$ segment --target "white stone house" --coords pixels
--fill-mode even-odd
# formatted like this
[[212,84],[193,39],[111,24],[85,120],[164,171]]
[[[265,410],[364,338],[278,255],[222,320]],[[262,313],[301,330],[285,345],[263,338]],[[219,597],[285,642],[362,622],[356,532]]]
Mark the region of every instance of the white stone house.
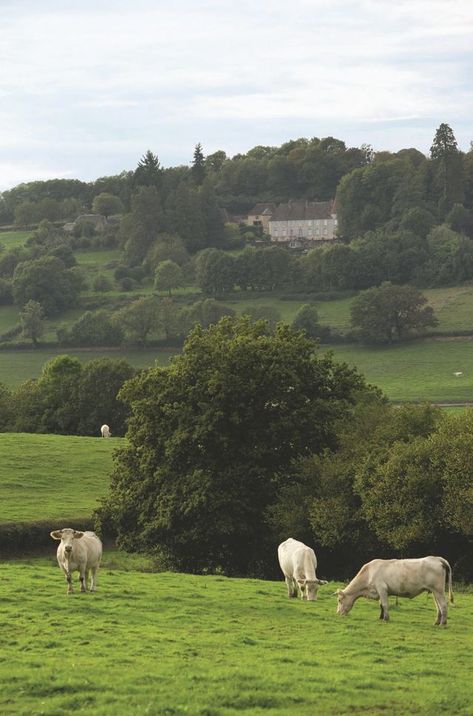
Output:
[[291,201],[276,207],[268,221],[268,232],[273,242],[285,244],[294,247],[320,242],[331,241],[337,237],[337,218],[335,200],[323,202],[303,201]]

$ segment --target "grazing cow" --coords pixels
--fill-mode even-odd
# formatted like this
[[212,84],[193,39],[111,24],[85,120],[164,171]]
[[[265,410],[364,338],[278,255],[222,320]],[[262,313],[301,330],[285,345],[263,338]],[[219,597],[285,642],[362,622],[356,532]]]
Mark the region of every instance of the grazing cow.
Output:
[[103,438],[107,438],[110,437],[111,434],[109,426],[106,424],[105,424],[101,426],[101,435]]
[[71,572],[78,569],[82,593],[86,592],[89,573],[91,574],[90,587],[91,592],[95,591],[96,583],[96,575],[102,555],[102,543],[96,534],[91,531],[79,531],[69,528],[50,532],[51,537],[56,540],[60,540],[57,550],[57,558],[59,566],[64,572],[68,585],[67,594],[73,593]]
[[389,621],[388,599],[389,595],[412,598],[425,591],[432,593],[437,607],[437,616],[436,625],[445,625],[447,621],[448,604],[445,595],[445,581],[448,573],[448,581],[449,599],[453,604],[452,579],[452,571],[448,561],[435,555],[422,558],[412,559],[394,559],[388,560],[376,559],[364,565],[358,573],[344,589],[339,589],[335,592],[338,596],[338,614],[345,615],[350,611],[355,601],[360,597],[371,599],[379,599],[381,611],[380,620]]
[[317,561],[314,551],[303,543],[292,538],[289,538],[278,546],[278,557],[280,566],[285,578],[289,598],[296,597],[299,589],[301,599],[305,599],[312,601],[317,599],[317,592],[319,585],[327,584],[327,580],[319,580],[316,576]]

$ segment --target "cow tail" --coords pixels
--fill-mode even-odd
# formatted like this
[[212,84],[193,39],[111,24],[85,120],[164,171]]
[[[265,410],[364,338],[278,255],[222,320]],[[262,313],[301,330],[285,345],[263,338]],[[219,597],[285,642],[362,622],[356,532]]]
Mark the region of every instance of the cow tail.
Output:
[[450,603],[454,604],[454,598],[452,586],[452,569],[448,561],[443,558],[439,558],[447,574],[448,571],[448,587],[449,599]]

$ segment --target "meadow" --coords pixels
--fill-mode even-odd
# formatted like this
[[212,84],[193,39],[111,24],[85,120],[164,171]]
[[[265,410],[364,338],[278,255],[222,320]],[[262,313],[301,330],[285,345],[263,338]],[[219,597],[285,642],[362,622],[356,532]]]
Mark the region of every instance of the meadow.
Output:
[[122,441],[121,437],[108,439],[55,435],[0,433],[0,522],[24,522],[38,520],[78,518],[90,518],[94,509],[98,506],[98,499],[108,491],[109,477],[112,466],[112,452]]
[[[235,716],[242,713],[280,716],[296,712],[302,715],[385,714],[471,714],[473,710],[473,593],[457,589],[447,628],[434,627],[435,609],[430,595],[401,601],[399,607],[392,605],[390,623],[379,622],[377,603],[360,600],[346,618],[336,616],[335,582],[320,588],[317,603],[288,599],[283,577],[276,581],[160,572],[150,556],[125,554],[114,548],[106,548],[95,594],[81,594],[74,574],[74,595],[66,596],[66,583],[55,559],[56,545],[49,537],[48,520],[63,520],[65,527],[69,517],[89,517],[100,496],[106,492],[113,450],[121,440],[48,435],[0,434],[0,489],[1,521],[44,520],[45,542],[43,556],[27,556],[0,561],[0,714],[14,716],[62,716],[73,713],[96,716],[165,715]],[[318,574],[322,579],[329,566],[319,563]]]
[[[368,382],[381,388],[391,401],[473,402],[473,339],[465,337],[448,339],[434,338],[406,343],[388,348],[363,347],[354,344],[322,347],[331,349],[336,360],[355,366],[366,378]],[[464,374],[458,378],[453,374],[459,370]]]
[[390,623],[379,622],[377,603],[360,600],[348,617],[337,617],[333,582],[320,589],[318,602],[287,600],[284,582],[122,570],[116,560],[108,566],[106,555],[99,575],[98,592],[66,596],[66,583],[54,559],[54,543],[49,560],[11,561],[0,566],[0,597],[2,605],[2,628],[0,634],[0,713],[57,716],[71,713],[100,715],[127,714],[226,716],[238,714],[378,714],[471,714],[473,710],[473,637],[473,595],[459,593],[446,628],[433,627],[435,612],[431,597],[421,596],[392,609]]
[[77,358],[82,362],[105,357],[120,359],[124,359],[137,369],[151,367],[156,364],[165,366],[178,349],[173,350],[148,348],[144,349],[119,348],[115,349],[62,348],[53,349],[40,348],[33,350],[8,350],[0,351],[0,382],[13,389],[26,380],[39,377],[43,366],[47,361],[56,356],[66,354]]
[[[473,402],[473,341],[468,336],[448,339],[432,338],[415,341],[392,347],[365,347],[354,344],[342,345],[323,345],[320,350],[332,352],[335,359],[357,367],[369,383],[379,386],[391,401]],[[57,349],[17,350],[0,351],[0,381],[13,389],[26,379],[38,377],[45,362],[54,356],[66,353],[76,357],[83,362],[100,357],[123,358],[136,368],[145,368],[155,365],[167,365],[178,349],[75,349]],[[460,378],[453,374],[458,371],[464,372]]]

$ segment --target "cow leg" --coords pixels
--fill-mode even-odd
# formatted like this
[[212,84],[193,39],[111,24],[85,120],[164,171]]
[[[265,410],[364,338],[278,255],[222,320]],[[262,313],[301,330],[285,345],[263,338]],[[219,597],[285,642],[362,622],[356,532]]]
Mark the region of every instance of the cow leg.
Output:
[[437,617],[435,625],[446,625],[447,623],[448,605],[444,594],[440,592],[432,592],[437,608]]
[[295,598],[297,595],[297,590],[296,590],[293,578],[287,577],[285,577],[285,581],[287,586],[288,593],[288,597],[291,598]]
[[65,571],[65,575],[68,586],[67,590],[67,594],[69,594],[73,593],[72,578],[70,571]]
[[94,592],[96,588],[96,581],[97,567],[92,567],[91,569],[91,573],[90,592]]
[[387,591],[382,591],[384,592],[379,593],[380,609],[380,619],[384,621],[389,621],[389,603]]
[[86,576],[85,569],[81,568],[80,569],[79,576],[81,588],[80,589],[81,592],[85,592],[87,591],[86,584]]

